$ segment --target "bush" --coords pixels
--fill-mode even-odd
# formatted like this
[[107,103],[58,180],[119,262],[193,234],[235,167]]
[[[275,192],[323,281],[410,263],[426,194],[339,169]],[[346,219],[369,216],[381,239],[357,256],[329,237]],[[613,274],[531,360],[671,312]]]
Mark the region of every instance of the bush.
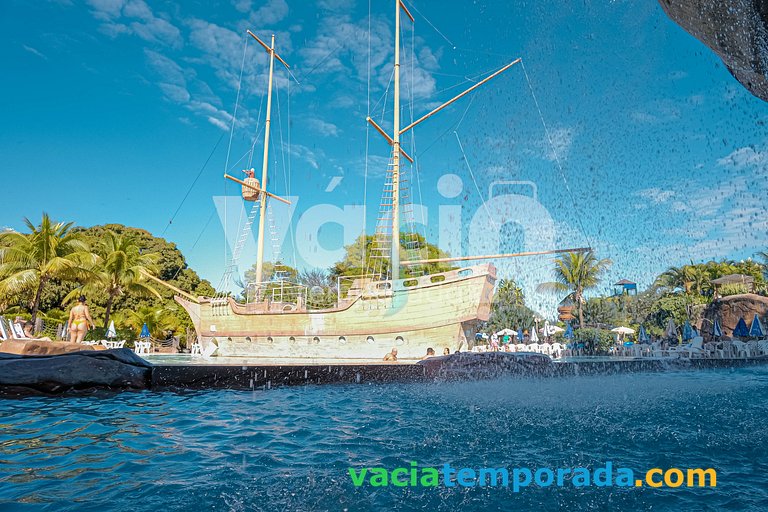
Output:
[[[106,339],[106,335],[107,329],[102,327],[98,327],[88,330],[84,340],[89,341],[97,341]],[[136,334],[131,328],[118,328],[116,331],[116,340],[126,340],[130,341],[136,339]]]
[[609,348],[614,345],[615,335],[608,330],[589,328],[577,329],[574,333],[575,335],[574,341],[577,343],[584,343],[585,349],[586,351],[594,353],[607,353]]
[[745,294],[749,292],[748,288],[745,284],[737,283],[731,284],[726,284],[720,287],[719,290],[721,296],[728,296],[732,295]]

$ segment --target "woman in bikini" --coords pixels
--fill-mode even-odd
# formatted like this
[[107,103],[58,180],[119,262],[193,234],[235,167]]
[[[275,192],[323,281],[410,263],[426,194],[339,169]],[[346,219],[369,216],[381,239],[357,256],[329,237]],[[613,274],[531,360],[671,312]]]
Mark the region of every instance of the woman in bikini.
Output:
[[95,326],[90,314],[88,306],[86,304],[86,299],[84,295],[81,295],[78,300],[78,304],[71,309],[69,319],[70,342],[82,343],[88,328],[89,323],[94,328]]

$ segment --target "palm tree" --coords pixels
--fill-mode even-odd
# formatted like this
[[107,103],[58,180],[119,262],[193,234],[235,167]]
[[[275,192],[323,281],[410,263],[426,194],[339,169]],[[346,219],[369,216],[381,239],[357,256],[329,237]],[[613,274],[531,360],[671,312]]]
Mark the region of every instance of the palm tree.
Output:
[[671,267],[657,278],[657,284],[666,288],[673,290],[679,288],[683,289],[686,294],[690,293],[693,282],[693,278],[691,269],[688,265],[684,265],[681,267]]
[[555,281],[541,284],[537,287],[537,291],[552,292],[556,293],[569,292],[569,297],[578,305],[579,327],[584,326],[583,311],[583,300],[585,291],[597,286],[603,273],[612,263],[610,259],[598,259],[591,250],[584,252],[575,252],[567,253],[556,259],[554,269]]
[[117,312],[115,316],[119,316],[120,323],[128,326],[134,329],[138,333],[142,328],[145,323],[152,337],[156,339],[161,339],[165,330],[178,330],[182,325],[177,316],[175,310],[169,307],[142,306],[134,310]]
[[160,255],[156,253],[142,253],[134,238],[119,235],[111,231],[107,231],[95,249],[98,259],[94,266],[92,276],[84,287],[72,291],[65,300],[69,300],[81,293],[86,293],[94,291],[105,292],[107,296],[104,319],[104,328],[108,327],[114,302],[117,297],[127,292],[140,296],[154,295],[158,298],[162,298],[160,294],[156,289],[146,282],[145,274],[154,275],[157,271],[157,263]]
[[95,260],[95,256],[91,253],[87,244],[75,233],[71,231],[73,223],[53,222],[45,212],[40,223],[37,227],[28,219],[23,219],[31,233],[8,232],[0,234],[0,291],[0,296],[12,296],[34,290],[34,297],[31,302],[32,322],[36,322],[42,293],[48,283],[53,279],[70,280],[87,278],[89,274],[87,266]]

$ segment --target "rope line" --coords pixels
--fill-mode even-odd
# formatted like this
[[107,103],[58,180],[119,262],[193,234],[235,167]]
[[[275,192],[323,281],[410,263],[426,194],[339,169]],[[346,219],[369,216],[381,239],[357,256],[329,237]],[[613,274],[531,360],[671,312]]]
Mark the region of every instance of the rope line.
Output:
[[222,132],[219,138],[208,156],[198,172],[198,173],[181,201],[172,215],[168,223],[162,231],[161,236],[163,236],[171,225],[193,189],[214,154],[226,132]]
[[592,247],[593,244],[584,227],[581,213],[577,207],[577,202],[566,177],[564,172],[550,133],[537,99],[528,74],[523,61],[521,59],[521,65],[530,91],[540,119],[547,137],[548,142],[555,158],[556,165],[568,194],[571,199],[572,205],[577,214],[576,216],[579,227],[587,242],[588,246]]

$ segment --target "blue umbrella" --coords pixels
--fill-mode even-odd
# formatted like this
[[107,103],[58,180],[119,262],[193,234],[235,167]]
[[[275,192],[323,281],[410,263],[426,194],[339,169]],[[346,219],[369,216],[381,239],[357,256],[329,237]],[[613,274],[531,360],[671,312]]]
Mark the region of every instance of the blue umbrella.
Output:
[[757,314],[755,314],[749,331],[749,334],[751,337],[760,338],[764,336],[762,326]]
[[693,335],[693,331],[689,321],[687,320],[686,319],[683,329],[683,333],[682,337],[683,341],[687,341],[692,339],[694,337]]
[[733,331],[733,336],[738,337],[749,337],[749,331],[747,328],[745,320],[743,318],[739,318],[738,322],[736,326]]
[[570,322],[568,322],[567,325],[566,330],[563,336],[568,339],[573,339],[574,337],[574,332],[572,326]]
[[717,317],[714,322],[713,327],[712,335],[717,338],[723,337],[722,336],[722,330],[719,319]]
[[148,338],[150,337],[150,333],[148,327],[146,323],[144,323],[139,337],[142,338]]
[[650,337],[648,336],[647,332],[644,327],[644,326],[641,325],[639,330],[638,337],[639,342],[645,344],[649,342],[650,341]]

